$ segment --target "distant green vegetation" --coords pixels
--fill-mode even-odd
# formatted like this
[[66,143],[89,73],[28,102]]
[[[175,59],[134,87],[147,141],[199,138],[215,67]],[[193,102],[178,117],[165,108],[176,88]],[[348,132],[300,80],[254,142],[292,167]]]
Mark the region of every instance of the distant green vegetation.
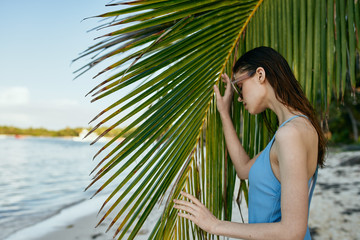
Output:
[[0,126],[0,134],[15,135],[20,135],[41,136],[57,137],[72,136],[78,136],[80,132],[81,132],[83,128],[67,128],[59,130],[50,130],[43,128],[28,128],[24,129],[16,127],[8,126]]
[[359,132],[360,128],[360,100],[353,100],[351,103],[350,100],[345,100],[343,104],[331,104],[330,108],[331,114],[328,122],[329,126],[329,129],[331,133],[330,143],[340,143],[349,144],[356,143],[360,144],[360,136]]
[[[79,136],[83,129],[87,129],[89,132],[91,129],[91,127],[87,128],[80,128],[82,127],[74,128],[66,128],[58,130],[50,130],[43,128],[24,128],[26,129],[10,126],[0,126],[0,134],[13,135],[24,135],[35,136],[58,137],[72,137]],[[104,136],[111,137],[118,135],[123,129],[119,128],[118,128],[116,128],[111,131]],[[95,133],[99,135],[105,131],[109,127],[102,127],[95,130]],[[136,129],[132,129],[122,136],[126,137]]]

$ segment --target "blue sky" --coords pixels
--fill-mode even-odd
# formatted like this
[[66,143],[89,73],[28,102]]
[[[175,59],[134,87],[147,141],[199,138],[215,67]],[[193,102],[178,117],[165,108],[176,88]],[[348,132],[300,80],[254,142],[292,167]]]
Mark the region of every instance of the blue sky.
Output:
[[111,99],[90,103],[91,97],[85,98],[85,94],[100,82],[92,79],[99,69],[92,71],[73,81],[75,76],[72,72],[86,63],[90,59],[83,59],[71,65],[71,61],[77,57],[79,53],[95,43],[94,38],[99,36],[106,32],[87,31],[99,25],[99,19],[93,18],[82,22],[84,18],[119,9],[112,7],[104,7],[110,1],[92,0],[63,0],[59,1],[39,0],[1,0],[0,5],[0,35],[0,125],[9,125],[19,127],[45,127],[51,129],[58,129],[68,127],[88,126],[87,122],[99,112],[111,104]]

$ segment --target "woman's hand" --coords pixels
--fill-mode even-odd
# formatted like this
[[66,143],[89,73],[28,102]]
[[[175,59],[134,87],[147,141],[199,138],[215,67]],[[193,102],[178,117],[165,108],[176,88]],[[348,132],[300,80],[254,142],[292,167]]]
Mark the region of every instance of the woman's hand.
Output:
[[221,75],[222,79],[223,82],[226,83],[225,88],[226,89],[224,95],[225,96],[221,96],[218,86],[214,85],[214,89],[216,96],[217,104],[217,108],[220,114],[221,115],[225,114],[229,114],[230,110],[230,107],[233,100],[233,89],[232,89],[229,77],[225,73]]
[[178,215],[181,217],[187,218],[198,226],[205,231],[209,233],[214,234],[214,230],[218,224],[219,220],[196,198],[188,193],[182,192],[181,191],[181,195],[191,200],[191,202],[182,200],[174,199],[174,208],[175,208],[183,211],[187,213],[178,212]]

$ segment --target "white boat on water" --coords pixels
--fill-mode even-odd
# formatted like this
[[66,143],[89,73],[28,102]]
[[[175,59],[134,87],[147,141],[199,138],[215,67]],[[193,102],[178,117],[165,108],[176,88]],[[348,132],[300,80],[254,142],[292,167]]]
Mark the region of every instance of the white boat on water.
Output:
[[5,139],[9,137],[6,135],[0,134],[0,139]]
[[[73,137],[72,139],[73,141],[84,142],[92,142],[100,135],[98,135],[94,132],[93,132],[87,136],[86,135],[90,132],[86,129],[83,129],[80,133],[78,137]],[[107,142],[108,140],[108,138],[106,137],[102,137],[96,142]]]

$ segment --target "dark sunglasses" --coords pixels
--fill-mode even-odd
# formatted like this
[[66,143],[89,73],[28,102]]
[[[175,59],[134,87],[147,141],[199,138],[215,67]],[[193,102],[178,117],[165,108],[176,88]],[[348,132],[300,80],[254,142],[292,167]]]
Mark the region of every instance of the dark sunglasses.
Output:
[[242,93],[242,88],[239,87],[237,83],[240,82],[244,81],[252,77],[254,73],[250,73],[252,74],[248,74],[241,78],[236,80],[234,80],[230,82],[232,86],[235,91],[240,97],[241,99],[243,98]]

